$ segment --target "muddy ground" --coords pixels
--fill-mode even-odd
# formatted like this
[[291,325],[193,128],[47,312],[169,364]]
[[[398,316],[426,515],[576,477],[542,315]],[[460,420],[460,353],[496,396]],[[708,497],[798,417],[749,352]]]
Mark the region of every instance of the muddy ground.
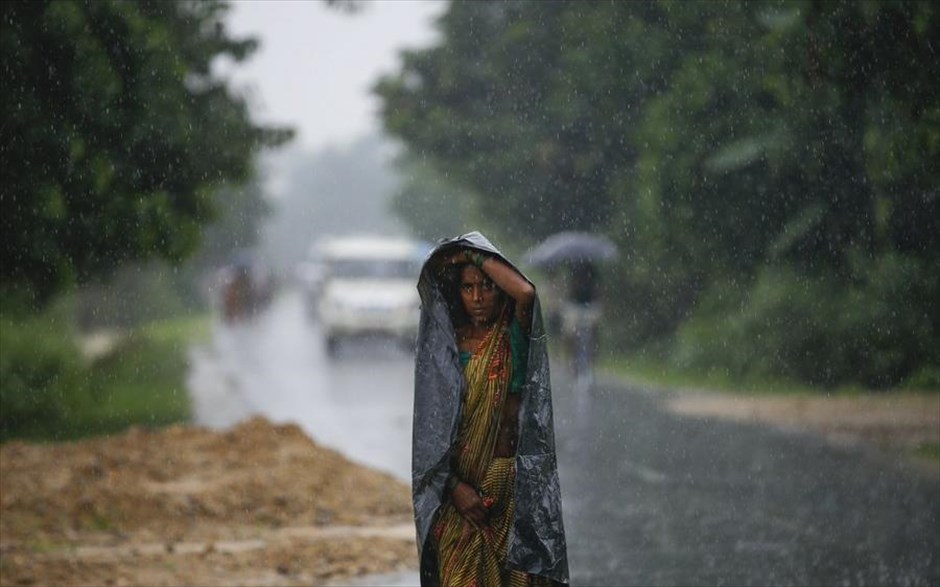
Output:
[[296,425],[277,426],[257,417],[222,433],[188,425],[155,430],[136,428],[118,436],[71,443],[49,444],[5,443],[0,450],[0,585],[324,585],[349,577],[416,567],[416,557],[409,487],[389,476],[355,465],[336,452],[316,445]]

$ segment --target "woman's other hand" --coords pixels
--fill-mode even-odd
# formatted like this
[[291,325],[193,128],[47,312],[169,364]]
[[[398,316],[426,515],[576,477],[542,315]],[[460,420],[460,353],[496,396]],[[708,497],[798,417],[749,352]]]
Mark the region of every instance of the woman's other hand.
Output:
[[482,499],[475,489],[466,482],[460,481],[455,487],[452,493],[452,499],[454,506],[461,515],[475,527],[478,528],[485,524],[488,516],[488,511],[484,504]]

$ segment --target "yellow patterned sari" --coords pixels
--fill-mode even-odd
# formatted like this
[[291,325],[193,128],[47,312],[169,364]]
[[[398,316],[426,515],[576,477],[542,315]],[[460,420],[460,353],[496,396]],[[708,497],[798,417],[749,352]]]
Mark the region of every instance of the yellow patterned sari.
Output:
[[513,522],[515,466],[513,457],[493,457],[502,414],[512,374],[512,363],[508,321],[503,317],[481,343],[479,349],[471,357],[464,370],[466,386],[462,401],[462,418],[458,434],[456,473],[461,480],[477,488],[489,513],[488,523],[477,529],[458,512],[449,500],[442,505],[432,528],[432,542],[437,551],[441,587],[475,587],[532,586],[551,582],[524,572],[505,568],[508,534]]

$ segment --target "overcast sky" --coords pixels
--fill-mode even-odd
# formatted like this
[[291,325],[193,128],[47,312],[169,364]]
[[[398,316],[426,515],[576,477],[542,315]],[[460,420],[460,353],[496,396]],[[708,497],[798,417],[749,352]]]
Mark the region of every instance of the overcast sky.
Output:
[[231,36],[255,36],[262,44],[249,60],[228,73],[235,88],[249,89],[256,120],[265,123],[289,124],[299,132],[295,143],[307,150],[319,150],[328,145],[345,145],[364,135],[380,128],[377,116],[378,101],[368,91],[380,75],[398,70],[398,53],[401,49],[427,46],[437,38],[432,22],[446,7],[445,2],[429,0],[376,0],[364,3],[358,12],[350,13],[335,7],[330,8],[321,0],[293,1],[232,1],[228,25]]

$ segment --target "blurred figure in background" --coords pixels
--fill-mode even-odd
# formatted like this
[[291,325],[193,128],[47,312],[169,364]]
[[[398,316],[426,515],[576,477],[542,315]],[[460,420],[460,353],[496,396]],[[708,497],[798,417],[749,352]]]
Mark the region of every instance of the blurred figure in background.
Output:
[[548,237],[527,251],[524,259],[530,264],[566,279],[566,285],[562,284],[562,279],[553,280],[563,285],[559,290],[565,298],[552,306],[554,321],[560,332],[563,348],[571,363],[577,390],[586,390],[593,382],[593,363],[597,351],[598,327],[601,315],[599,295],[598,264],[615,259],[618,253],[615,243],[603,234],[581,231],[562,231]]
[[253,288],[249,268],[245,266],[235,266],[229,270],[229,277],[226,282],[223,293],[223,310],[226,321],[231,322],[238,321],[250,315],[254,309]]
[[220,270],[222,315],[226,322],[237,322],[250,318],[269,304],[273,295],[273,285],[271,277],[266,268],[255,258],[244,253],[239,253],[233,256],[233,261]]
[[601,311],[598,292],[599,288],[598,275],[595,264],[589,261],[581,261],[571,264],[568,295],[561,307],[561,334],[567,352],[572,361],[577,388],[586,390],[593,382],[593,364],[598,350],[597,331],[601,316]]

